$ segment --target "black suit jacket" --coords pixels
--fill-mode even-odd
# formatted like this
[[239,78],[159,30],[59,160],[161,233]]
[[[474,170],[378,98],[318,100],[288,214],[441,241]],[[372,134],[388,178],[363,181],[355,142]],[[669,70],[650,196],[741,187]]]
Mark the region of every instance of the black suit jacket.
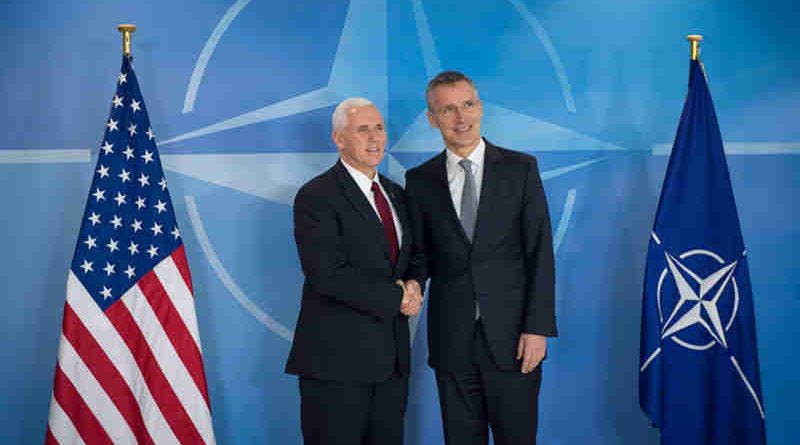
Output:
[[409,339],[408,318],[399,312],[403,291],[394,281],[404,275],[409,258],[411,233],[402,188],[381,175],[381,182],[398,215],[403,231],[403,239],[396,267],[392,267],[389,257],[389,248],[380,219],[340,160],[329,170],[305,184],[297,193],[294,203],[295,240],[305,278],[300,312],[286,368],[286,373],[332,381],[363,383],[375,383],[389,378],[395,370],[407,376],[409,368]]
[[447,180],[445,151],[406,173],[406,192],[414,240],[413,259],[406,276],[422,282],[430,277],[428,313],[429,364],[440,372],[465,372],[470,369],[474,321],[474,301],[478,300],[484,329],[492,355],[500,369],[519,369],[516,353],[520,333],[529,333],[550,336],[557,335],[554,308],[554,263],[551,228],[546,200],[535,157],[498,147],[486,141],[482,186],[473,243],[468,240],[453,205]]

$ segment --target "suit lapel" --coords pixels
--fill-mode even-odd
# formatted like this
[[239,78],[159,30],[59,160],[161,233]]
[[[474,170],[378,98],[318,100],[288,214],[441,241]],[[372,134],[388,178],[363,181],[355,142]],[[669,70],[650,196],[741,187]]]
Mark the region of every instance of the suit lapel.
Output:
[[464,242],[465,245],[470,246],[470,242],[466,235],[453,203],[447,176],[446,157],[446,152],[444,151],[436,157],[431,165],[431,172],[435,179],[436,186],[435,188],[438,192],[439,208],[444,211],[446,217],[454,227],[454,231],[459,234],[460,239]]
[[478,211],[473,239],[473,246],[480,241],[484,241],[488,234],[484,232],[488,226],[488,221],[492,216],[493,206],[496,202],[498,198],[498,188],[500,176],[499,165],[501,156],[499,151],[494,146],[484,139],[486,143],[485,149],[484,160],[483,173]]
[[355,181],[339,160],[335,167],[337,174],[337,179],[345,197],[361,215],[365,220],[366,225],[372,230],[379,241],[388,261],[389,258],[389,249],[388,242],[383,231],[383,225],[380,219],[362,191],[358,187]]

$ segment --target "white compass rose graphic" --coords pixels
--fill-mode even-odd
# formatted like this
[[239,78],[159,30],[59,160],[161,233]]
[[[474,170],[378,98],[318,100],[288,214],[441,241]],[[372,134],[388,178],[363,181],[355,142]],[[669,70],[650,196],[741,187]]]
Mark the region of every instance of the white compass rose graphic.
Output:
[[[161,159],[166,169],[256,196],[272,202],[290,205],[299,186],[332,164],[338,157],[337,152],[169,154],[169,145],[332,106],[348,96],[368,96],[381,110],[386,110],[389,99],[389,52],[386,21],[388,1],[382,0],[351,0],[336,50],[327,84],[300,94],[160,141]],[[627,150],[622,147],[537,118],[484,101],[485,121],[488,127],[506,128],[504,142],[514,147],[557,147],[560,152],[578,146],[581,150],[610,152]],[[234,298],[260,322],[281,337],[291,342],[293,332],[256,303],[242,290],[220,260],[205,229],[194,196],[185,196],[191,222],[204,253],[215,272]],[[442,150],[440,136],[429,127],[424,106],[413,122],[398,135],[398,140],[387,148],[386,175],[402,184],[405,168],[393,154]],[[226,31],[252,0],[236,0],[222,18],[206,43],[196,62],[184,100],[183,114],[194,112],[206,69]],[[520,0],[508,1],[530,28],[550,61],[568,112],[577,113],[575,101],[566,71],[552,41],[540,22]],[[427,78],[443,70],[422,0],[410,0]],[[577,188],[568,191],[554,236],[554,250],[556,254],[567,233],[577,197]],[[590,166],[607,158],[598,156],[541,172],[542,180],[546,181]],[[411,317],[411,339],[416,335],[418,317]]]
[[[690,349],[699,350],[710,349],[715,343],[727,349],[726,333],[730,328],[735,318],[739,302],[739,289],[733,274],[739,261],[727,263],[716,253],[703,249],[696,249],[684,253],[677,257],[665,252],[667,264],[659,277],[657,293],[659,316],[662,326],[661,339],[670,338],[680,345]],[[703,277],[686,265],[685,259],[698,256],[710,258],[719,266],[710,275]],[[668,315],[664,313],[664,300],[661,295],[667,276],[672,278],[679,295],[678,300]],[[699,328],[703,330],[712,338],[701,345],[681,338],[680,334],[685,331]],[[720,303],[723,298],[734,298],[729,314],[720,314]],[[722,316],[727,315],[727,321],[723,324]]]

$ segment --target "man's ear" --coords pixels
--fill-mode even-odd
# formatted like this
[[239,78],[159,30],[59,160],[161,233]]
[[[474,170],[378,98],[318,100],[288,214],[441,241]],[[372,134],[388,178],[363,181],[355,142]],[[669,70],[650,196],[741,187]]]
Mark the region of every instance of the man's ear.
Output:
[[341,140],[341,136],[338,131],[334,130],[331,135],[331,137],[333,141],[338,148],[341,148],[341,144],[342,144]]
[[436,123],[433,115],[431,111],[427,109],[426,113],[429,123],[432,128],[438,128],[438,124]]

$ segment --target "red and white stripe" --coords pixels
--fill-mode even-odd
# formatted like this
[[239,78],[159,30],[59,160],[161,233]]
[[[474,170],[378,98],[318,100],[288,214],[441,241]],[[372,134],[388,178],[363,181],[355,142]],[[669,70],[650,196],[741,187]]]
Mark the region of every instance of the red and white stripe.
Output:
[[62,445],[127,444],[159,445],[166,444],[216,445],[214,435],[191,284],[184,251],[182,245],[144,276],[120,299],[103,313],[74,273],[70,272],[53,394],[45,444]]

